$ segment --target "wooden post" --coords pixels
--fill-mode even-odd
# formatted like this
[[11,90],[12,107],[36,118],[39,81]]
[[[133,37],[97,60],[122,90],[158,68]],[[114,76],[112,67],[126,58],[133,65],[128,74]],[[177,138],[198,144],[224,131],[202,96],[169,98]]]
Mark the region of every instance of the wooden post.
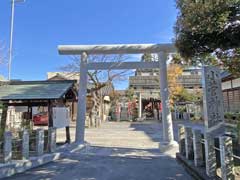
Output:
[[[28,104],[28,114],[27,118],[29,119],[27,119],[28,127],[26,128],[33,129],[32,116],[32,106],[29,106]],[[30,102],[27,103],[32,104]]]
[[[66,139],[65,143],[71,143],[70,132],[70,127],[68,126],[65,127],[66,135]],[[73,101],[74,101],[72,98],[71,107],[71,117],[70,115],[71,118],[69,123],[71,124],[72,121],[73,123],[74,109],[74,105]]]
[[70,143],[71,142],[70,131],[70,127],[68,126],[64,129],[66,129],[66,143]]
[[52,112],[52,105],[50,99],[48,102],[48,127],[53,127],[53,123]]
[[3,105],[1,118],[0,127],[0,140],[3,141],[5,129],[6,127],[7,115],[8,105],[4,103]]
[[71,105],[72,110],[71,113],[72,111],[71,117],[71,121],[73,121],[74,115],[74,100],[72,100]]

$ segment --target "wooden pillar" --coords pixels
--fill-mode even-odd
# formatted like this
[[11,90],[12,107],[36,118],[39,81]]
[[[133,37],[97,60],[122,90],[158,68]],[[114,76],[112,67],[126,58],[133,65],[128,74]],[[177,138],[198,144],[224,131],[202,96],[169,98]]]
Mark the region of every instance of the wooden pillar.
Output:
[[[72,99],[71,104],[70,106],[69,104],[69,109],[71,114],[70,117],[70,122],[69,122],[70,124],[73,120],[74,112],[73,114],[74,110],[74,99]],[[71,142],[70,133],[70,128],[71,127],[67,126],[65,128],[66,135],[66,139],[65,143],[70,143]],[[67,104],[64,105],[67,107]],[[71,105],[71,109],[70,107]]]
[[72,116],[71,121],[73,121],[74,113],[74,101],[73,99],[71,103],[72,107],[71,106],[72,110],[71,113],[72,111]]
[[0,140],[3,141],[4,134],[6,126],[7,116],[8,105],[4,103],[3,105],[1,118],[0,127]]
[[71,142],[70,131],[70,127],[68,126],[65,128],[66,132],[66,143],[70,143]]
[[49,131],[53,126],[53,117],[52,113],[53,115],[52,103],[50,99],[48,102],[48,139],[47,146],[49,147],[51,143],[49,136],[50,136],[49,132],[51,131]]
[[28,117],[30,121],[32,118],[32,107],[31,102],[28,101],[28,109],[29,117]]
[[28,102],[29,105],[28,106],[28,114],[27,119],[28,117],[27,122],[28,124],[30,129],[34,128],[31,126],[33,126],[32,119],[32,106],[29,106],[30,104],[32,103]]
[[52,112],[52,105],[50,99],[48,102],[48,127],[53,127],[53,123]]

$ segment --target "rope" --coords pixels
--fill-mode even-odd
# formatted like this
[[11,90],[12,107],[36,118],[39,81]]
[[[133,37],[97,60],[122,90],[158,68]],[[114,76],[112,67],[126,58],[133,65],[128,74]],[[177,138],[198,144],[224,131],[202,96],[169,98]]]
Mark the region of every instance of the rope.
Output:
[[[230,156],[236,159],[240,160],[240,156],[234,155],[234,154]],[[205,145],[205,141],[207,141],[205,139],[201,139],[200,142],[200,143]],[[220,152],[221,152],[221,149],[216,147],[217,146],[214,146],[214,150],[216,150]],[[193,139],[191,136],[190,138],[193,140]]]

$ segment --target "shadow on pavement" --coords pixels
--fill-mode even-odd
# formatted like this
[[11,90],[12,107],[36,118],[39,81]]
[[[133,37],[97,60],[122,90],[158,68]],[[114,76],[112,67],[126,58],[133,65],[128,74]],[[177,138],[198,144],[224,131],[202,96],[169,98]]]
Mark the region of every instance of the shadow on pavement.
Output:
[[176,163],[175,159],[168,156],[162,155],[157,152],[156,149],[144,149],[122,148],[111,148],[91,147],[87,147],[91,149],[89,149],[80,151],[67,156],[66,158],[53,162],[41,167],[33,169],[22,174],[19,174],[13,177],[6,179],[19,180],[23,180],[27,179],[36,180],[98,180],[145,180],[154,180],[158,179],[163,180],[190,180],[191,178],[184,170],[180,165]]

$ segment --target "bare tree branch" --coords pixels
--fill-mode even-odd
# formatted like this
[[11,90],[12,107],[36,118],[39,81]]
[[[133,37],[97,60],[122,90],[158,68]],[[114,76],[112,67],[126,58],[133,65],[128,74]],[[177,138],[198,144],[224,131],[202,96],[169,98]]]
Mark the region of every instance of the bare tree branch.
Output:
[[[93,84],[93,86],[90,90],[92,104],[93,104],[89,112],[89,121],[90,126],[98,126],[99,123],[96,117],[100,115],[102,111],[100,107],[102,98],[101,89],[107,86],[112,86],[112,83],[118,81],[126,80],[129,74],[133,73],[132,71],[126,70],[116,70],[109,68],[111,69],[105,70],[94,70],[88,71],[88,81]],[[128,60],[131,57],[124,55],[92,55],[88,56],[88,62],[115,62],[114,66]],[[71,63],[63,67],[60,69],[66,72],[69,72],[69,74],[79,74],[80,68],[80,57],[78,56],[70,56],[71,60],[72,60]],[[110,92],[113,93],[115,92]]]
[[[98,70],[94,70],[88,71],[88,73],[89,81],[93,83],[95,87],[93,89],[100,90],[97,88],[101,88],[108,84],[113,82],[114,81],[126,80],[126,76],[132,73],[131,71],[127,70],[114,70],[110,69],[106,71]],[[110,62],[121,63],[129,59],[131,57],[124,55],[92,55],[88,56],[88,62]],[[64,66],[59,69],[63,70],[63,71],[76,74],[77,72],[79,75],[80,65],[80,57],[78,56],[69,56],[72,61],[71,63]]]

